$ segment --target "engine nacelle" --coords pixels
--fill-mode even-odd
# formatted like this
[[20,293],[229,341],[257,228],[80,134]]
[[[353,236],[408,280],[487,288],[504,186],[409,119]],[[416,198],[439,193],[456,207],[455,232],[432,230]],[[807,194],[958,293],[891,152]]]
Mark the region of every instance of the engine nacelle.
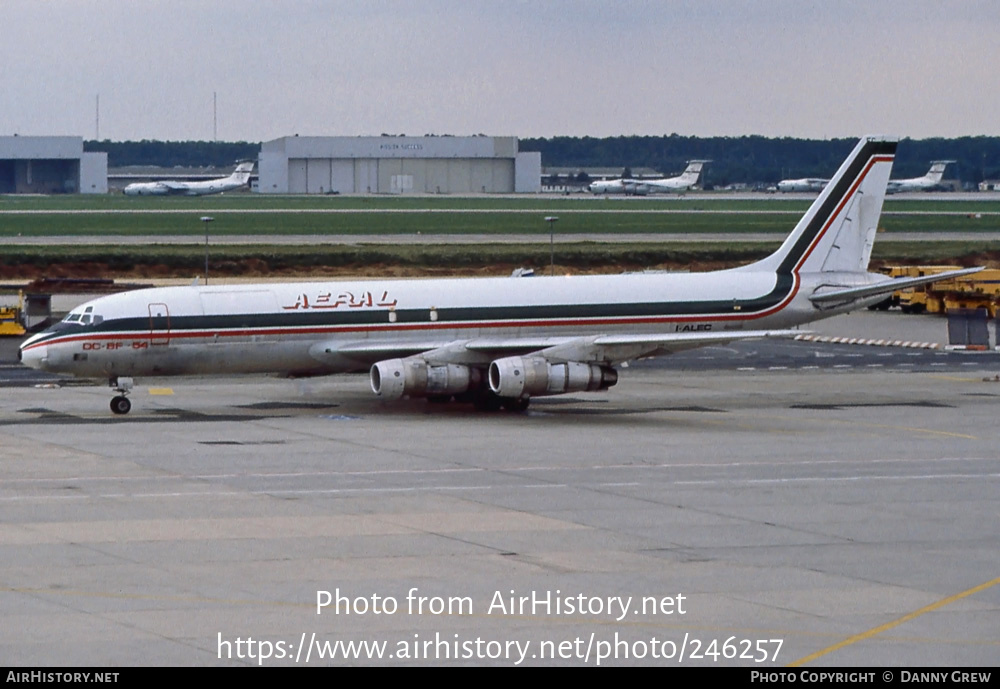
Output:
[[390,399],[398,399],[406,395],[415,396],[450,395],[467,392],[481,381],[481,373],[466,366],[453,364],[432,365],[421,359],[393,359],[375,363],[370,370],[370,381],[373,392],[378,396]]
[[617,371],[611,367],[579,362],[553,363],[539,357],[510,357],[496,360],[489,365],[488,383],[492,392],[501,397],[514,398],[560,394],[570,392],[604,390],[616,384],[618,379]]

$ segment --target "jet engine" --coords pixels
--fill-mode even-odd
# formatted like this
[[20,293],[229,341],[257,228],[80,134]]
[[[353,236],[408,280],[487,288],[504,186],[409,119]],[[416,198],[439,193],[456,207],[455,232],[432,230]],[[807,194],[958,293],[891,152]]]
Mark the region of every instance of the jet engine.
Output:
[[370,381],[372,390],[376,395],[390,399],[398,399],[406,395],[415,396],[428,396],[460,394],[479,386],[481,382],[481,372],[463,365],[451,364],[433,365],[421,359],[393,359],[375,363],[370,370]]
[[616,384],[618,379],[617,371],[611,367],[579,362],[553,363],[539,357],[509,357],[493,361],[490,365],[488,375],[488,383],[492,392],[503,398],[520,398],[526,396],[539,396],[560,394],[570,392],[604,390]]

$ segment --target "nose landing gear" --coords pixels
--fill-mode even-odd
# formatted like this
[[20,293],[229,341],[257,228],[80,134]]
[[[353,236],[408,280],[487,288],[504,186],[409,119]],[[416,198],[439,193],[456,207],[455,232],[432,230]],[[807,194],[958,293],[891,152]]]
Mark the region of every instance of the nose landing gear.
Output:
[[116,392],[120,393],[111,400],[110,404],[110,408],[113,413],[117,415],[123,415],[128,413],[131,409],[131,402],[126,396],[133,386],[133,379],[129,377],[113,377],[109,379],[109,385]]

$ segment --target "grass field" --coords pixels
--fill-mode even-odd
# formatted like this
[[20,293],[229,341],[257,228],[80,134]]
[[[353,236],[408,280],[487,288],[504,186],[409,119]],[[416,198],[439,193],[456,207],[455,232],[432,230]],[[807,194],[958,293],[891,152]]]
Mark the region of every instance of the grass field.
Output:
[[[271,195],[243,193],[196,197],[127,197],[121,194],[32,196],[28,195],[0,195],[0,211],[147,211],[151,210],[178,211],[318,210],[322,211],[371,210],[419,211],[423,210],[514,211],[562,212],[613,211],[669,211],[682,210],[804,212],[811,200],[800,195],[790,196],[762,194],[755,198],[735,197],[722,193],[692,193],[679,196],[627,197],[596,197],[588,194],[556,195],[434,196],[430,195],[408,196]],[[983,194],[982,198],[949,199],[947,195],[927,200],[901,196],[888,196],[885,205],[885,212],[984,213],[1000,213],[1000,196]]]
[[[506,275],[515,267],[531,267],[542,273],[549,271],[550,255],[547,243],[528,244],[384,245],[257,246],[209,246],[210,274],[238,276],[323,275],[471,275],[477,274]],[[0,278],[34,278],[42,275],[77,277],[189,277],[204,274],[205,245],[150,245],[139,247],[7,246],[0,255]],[[675,270],[703,270],[737,266],[752,262],[777,248],[777,242],[614,244],[582,242],[555,246],[555,271],[609,273],[650,269]],[[1000,250],[988,250],[969,242],[901,243],[875,245],[872,267],[900,263],[978,265],[994,265],[1000,257]]]
[[[545,216],[558,215],[558,234],[788,233],[810,201],[771,196],[751,200],[731,199],[716,195],[688,195],[678,198],[600,199],[589,196],[529,198],[521,197],[376,197],[303,196],[273,197],[262,195],[242,194],[191,198],[124,197],[119,195],[31,197],[0,196],[0,237],[112,235],[132,236],[141,235],[203,236],[208,228],[212,236],[261,235],[549,234]],[[889,232],[1000,232],[1000,200],[921,201],[888,199],[882,218],[882,227]],[[210,229],[200,220],[207,215],[213,219]]]
[[[516,265],[546,269],[549,264],[549,215],[557,215],[556,235],[717,233],[732,237],[732,241],[713,243],[660,242],[641,244],[586,242],[557,244],[556,264],[566,269],[611,271],[651,268],[721,267],[749,262],[775,249],[778,242],[748,241],[740,235],[758,233],[788,234],[810,201],[771,196],[748,200],[693,194],[679,198],[601,199],[590,197],[279,197],[239,194],[190,198],[165,198],[109,196],[0,197],[0,265],[8,276],[63,272],[72,275],[133,274],[199,274],[204,266],[206,229],[212,238],[209,250],[212,272],[274,274],[308,271],[381,272],[387,265],[426,271],[502,271]],[[1000,257],[1000,243],[966,236],[1000,231],[1000,200],[966,198],[960,201],[887,199],[881,225],[886,232],[934,232],[934,242],[876,242],[873,258],[879,262],[994,264]],[[537,235],[538,242],[523,244],[468,243],[448,245],[337,245],[322,242],[324,236],[381,235],[418,235]],[[18,238],[81,236],[121,237],[134,236],[190,237],[190,245],[150,244],[132,246],[18,245]],[[273,236],[312,235],[315,240],[303,245],[226,245],[227,235]],[[963,241],[948,238],[954,232],[963,232]]]

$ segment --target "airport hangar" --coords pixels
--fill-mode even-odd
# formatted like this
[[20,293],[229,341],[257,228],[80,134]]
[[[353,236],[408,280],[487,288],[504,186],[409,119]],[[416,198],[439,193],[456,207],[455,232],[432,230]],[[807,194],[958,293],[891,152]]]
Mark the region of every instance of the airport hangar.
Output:
[[107,154],[102,152],[83,152],[83,137],[65,136],[0,136],[0,193],[37,193],[41,194],[72,193],[104,194],[108,192]]
[[428,136],[418,137],[394,136],[362,137],[323,137],[289,136],[262,143],[258,164],[258,192],[283,194],[370,193],[394,194],[409,193],[468,194],[477,193],[536,193],[541,191],[541,154],[537,152],[519,152],[517,137],[461,136]]

